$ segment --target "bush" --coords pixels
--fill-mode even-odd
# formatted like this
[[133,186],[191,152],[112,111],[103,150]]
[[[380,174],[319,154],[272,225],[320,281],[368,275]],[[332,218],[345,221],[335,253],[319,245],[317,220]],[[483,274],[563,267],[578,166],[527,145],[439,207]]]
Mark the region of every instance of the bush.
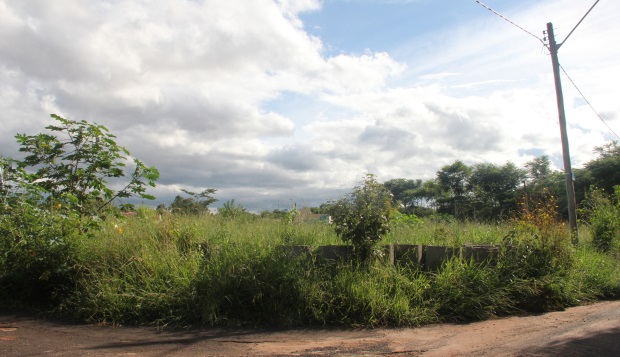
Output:
[[367,262],[371,258],[373,248],[390,229],[391,194],[384,186],[376,181],[374,175],[368,174],[362,185],[355,187],[351,193],[337,201],[330,204],[328,211],[332,218],[334,228],[338,236],[345,242],[353,244],[355,253],[360,261]]
[[602,190],[592,189],[585,202],[585,207],[584,212],[590,223],[592,231],[592,240],[595,247],[602,251],[610,251],[612,247],[620,245],[620,186],[614,186],[614,192],[611,196],[607,196]]
[[80,229],[82,223],[78,215],[64,216],[53,210],[42,210],[22,200],[7,210],[0,213],[0,278],[1,292],[0,299],[10,303],[53,304],[59,302],[74,289],[79,270],[76,258],[81,238]]

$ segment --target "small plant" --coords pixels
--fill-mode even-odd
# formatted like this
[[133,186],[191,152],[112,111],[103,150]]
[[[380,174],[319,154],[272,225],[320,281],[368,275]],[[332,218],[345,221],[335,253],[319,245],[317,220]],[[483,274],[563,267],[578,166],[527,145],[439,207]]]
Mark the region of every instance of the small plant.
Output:
[[354,250],[360,262],[368,262],[372,255],[373,248],[390,230],[391,194],[383,185],[377,182],[374,175],[368,174],[360,187],[355,187],[351,193],[330,205],[328,211],[332,218],[334,228],[338,236],[345,242],[353,244]]

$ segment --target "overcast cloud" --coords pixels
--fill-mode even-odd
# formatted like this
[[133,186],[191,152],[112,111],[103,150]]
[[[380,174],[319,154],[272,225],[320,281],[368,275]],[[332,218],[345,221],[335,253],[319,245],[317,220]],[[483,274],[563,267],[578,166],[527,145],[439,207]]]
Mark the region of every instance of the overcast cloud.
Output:
[[[105,125],[134,156],[159,169],[162,177],[152,193],[159,198],[154,204],[169,203],[183,188],[195,191],[215,187],[221,203],[232,198],[254,211],[320,204],[353,187],[369,171],[383,181],[397,177],[431,179],[440,167],[459,159],[469,164],[512,161],[519,166],[538,155],[547,154],[560,166],[561,150],[550,59],[542,43],[471,1],[407,1],[229,0],[125,1],[33,0],[0,0],[0,155],[19,158],[15,133],[37,134],[52,122],[49,113]],[[620,1],[601,1],[560,50],[560,62],[613,130],[620,134],[620,91],[615,87],[620,75],[620,47],[614,45],[620,35]],[[423,24],[391,41],[380,40],[374,49],[369,37],[310,24],[323,16],[338,16],[341,23],[349,21],[345,13],[330,14],[330,9],[343,4],[352,11],[370,3],[380,9],[416,12],[434,6],[437,14],[451,7],[467,9],[469,15],[447,21],[438,18],[433,28]],[[485,2],[540,38],[547,22],[553,21],[558,39],[563,39],[592,4],[578,0],[496,1]],[[591,149],[617,137],[601,122],[564,76],[563,80],[573,167],[578,167],[594,157]],[[376,37],[398,25],[387,16],[372,29]],[[337,46],[345,34],[351,36],[346,48]]]

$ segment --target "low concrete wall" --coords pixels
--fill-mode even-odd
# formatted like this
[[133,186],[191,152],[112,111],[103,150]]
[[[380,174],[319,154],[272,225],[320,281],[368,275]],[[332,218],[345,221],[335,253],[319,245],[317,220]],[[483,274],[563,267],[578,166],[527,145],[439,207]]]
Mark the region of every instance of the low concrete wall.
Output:
[[348,245],[330,245],[328,246],[321,246],[317,247],[314,251],[314,255],[321,261],[325,263],[335,263],[339,262],[350,261],[353,257],[353,247]]
[[424,246],[423,251],[424,266],[425,270],[430,271],[434,271],[439,269],[442,265],[442,264],[456,255],[456,256],[460,255],[460,247],[436,246],[428,246]]
[[392,264],[405,266],[412,265],[421,266],[423,263],[423,246],[416,244],[392,244],[393,250],[393,259]]
[[468,244],[462,248],[463,259],[467,261],[472,261],[475,263],[487,263],[493,265],[495,265],[499,256],[500,251],[500,247],[495,245],[482,244],[478,245]]
[[[419,267],[429,271],[437,271],[448,260],[456,256],[466,261],[471,261],[475,263],[496,264],[502,250],[511,248],[502,246],[483,244],[467,244],[462,247],[442,246],[411,244],[391,244],[378,247],[382,253],[378,255],[381,262],[392,265]],[[333,264],[343,262],[349,262],[354,259],[353,245],[329,245],[313,248],[307,245],[281,245],[277,250],[281,257],[291,259],[306,256],[314,256],[320,264]],[[208,257],[214,253],[211,247],[203,246],[203,254]]]

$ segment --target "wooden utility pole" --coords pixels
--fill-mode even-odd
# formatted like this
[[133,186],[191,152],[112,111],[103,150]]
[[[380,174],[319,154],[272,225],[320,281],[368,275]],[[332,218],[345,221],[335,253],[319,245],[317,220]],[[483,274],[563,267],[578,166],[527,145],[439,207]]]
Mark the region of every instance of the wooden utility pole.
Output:
[[549,48],[551,55],[555,84],[560,127],[561,138],[563,153],[564,170],[565,174],[567,196],[568,206],[569,222],[573,243],[578,243],[578,234],[576,210],[576,203],[571,164],[568,139],[566,125],[565,111],[560,76],[560,70],[557,52],[559,47],[556,43],[552,24],[550,21],[547,25],[547,35],[549,43]]

